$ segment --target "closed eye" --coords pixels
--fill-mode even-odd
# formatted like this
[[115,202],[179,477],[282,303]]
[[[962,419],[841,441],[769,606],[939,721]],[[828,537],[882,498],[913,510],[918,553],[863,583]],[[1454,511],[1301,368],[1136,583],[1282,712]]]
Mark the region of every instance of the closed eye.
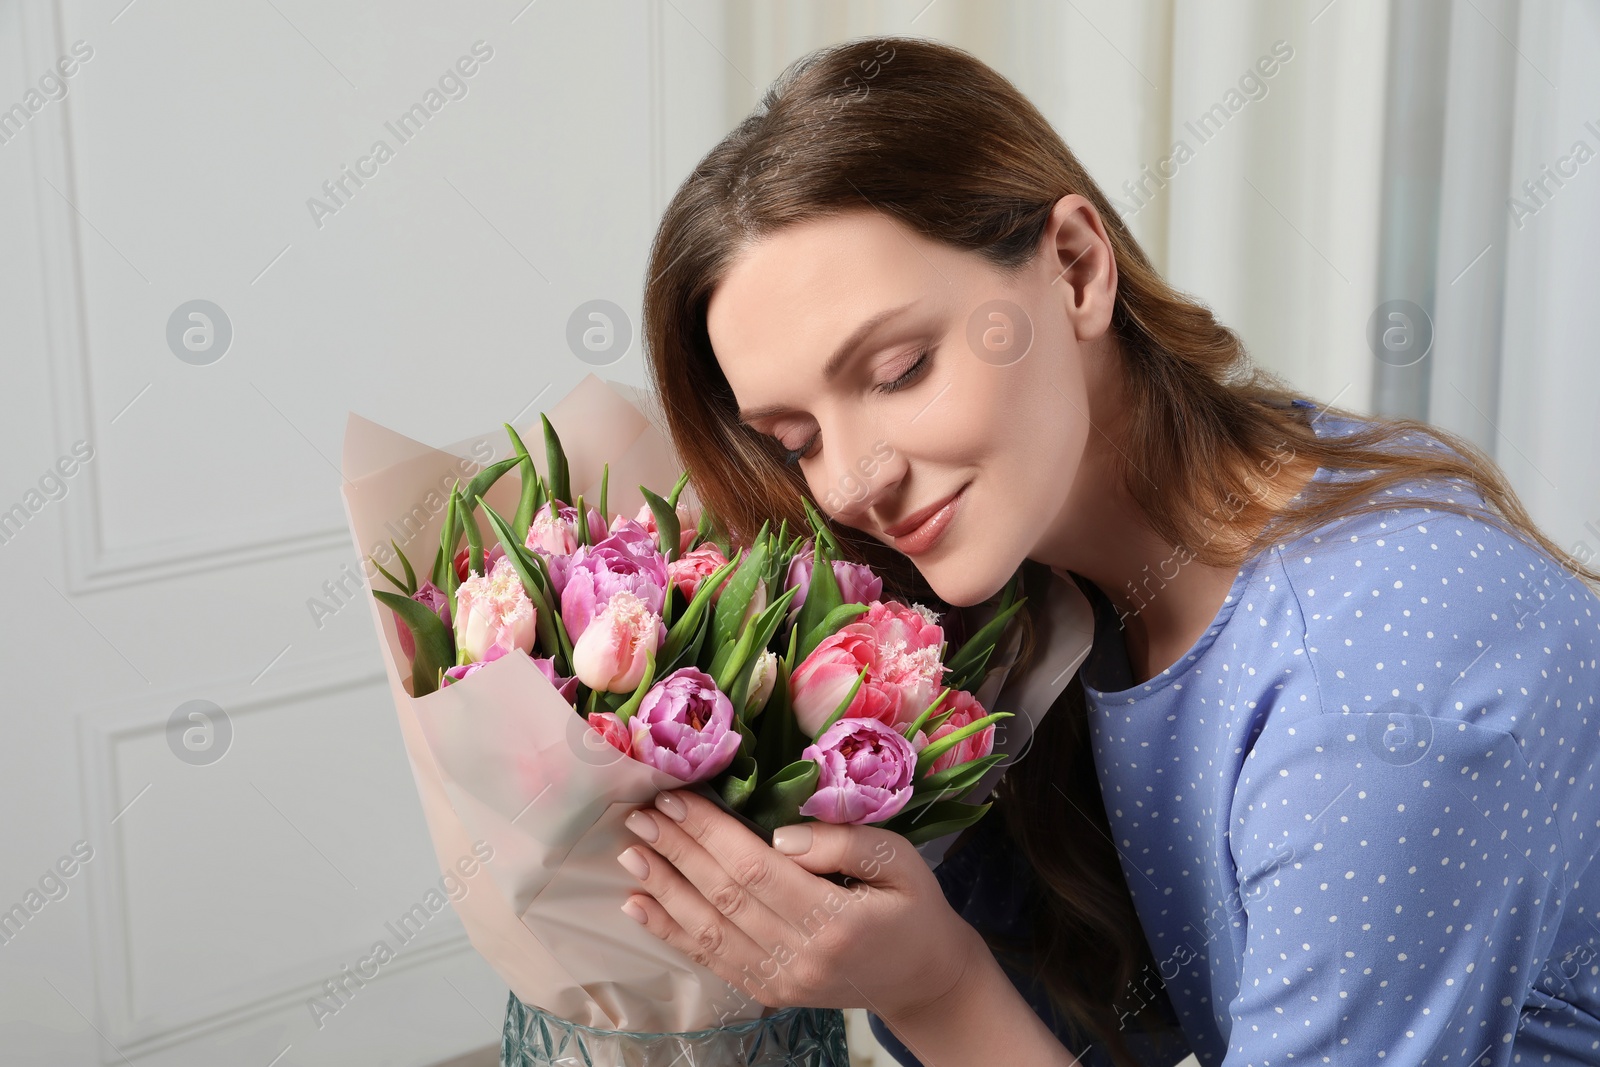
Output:
[[[925,348],[920,351],[916,360],[901,374],[891,381],[874,386],[874,392],[885,393],[894,393],[909,386],[922,372],[930,357],[931,349]],[[792,466],[797,465],[798,461],[808,457],[820,434],[814,434],[798,449],[785,451],[784,464]]]

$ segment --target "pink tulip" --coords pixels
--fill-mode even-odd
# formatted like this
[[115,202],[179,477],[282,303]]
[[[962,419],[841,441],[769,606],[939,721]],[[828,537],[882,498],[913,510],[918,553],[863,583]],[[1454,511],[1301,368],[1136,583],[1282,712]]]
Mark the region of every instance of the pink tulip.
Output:
[[475,662],[475,664],[457,664],[445,671],[445,677],[440,685],[453,685],[458,681],[465,681],[468,675],[483,666],[483,662]]
[[[689,550],[693,543],[694,535],[699,523],[699,517],[688,509],[683,503],[679,503],[675,509],[680,528],[680,557]],[[658,541],[658,527],[652,510],[647,503],[642,505],[633,521],[642,526],[654,541]],[[624,520],[619,516],[611,523],[614,530],[620,522]]]
[[854,621],[871,626],[879,640],[880,646],[912,653],[931,648],[936,654],[944,640],[943,631],[939,624],[939,616],[924,606],[918,604],[908,605],[893,600],[886,602],[874,600],[869,603],[868,611]]
[[[681,555],[679,559],[668,563],[669,580],[682,594],[686,601],[691,600],[698,591],[702,582],[728,561],[715,543],[709,542]],[[713,605],[720,593],[720,588],[711,595]]]
[[656,652],[665,641],[666,631],[661,618],[631,591],[620,588],[575,641],[572,656],[574,675],[592,689],[610,692],[631,691],[639,685],[647,665],[647,655]]
[[626,590],[637,596],[650,611],[658,615],[662,612],[668,579],[667,562],[643,528],[630,520],[626,521],[596,544],[580,546],[565,562],[559,594],[561,619],[570,637],[576,642],[617,591]]
[[457,588],[454,628],[458,651],[465,651],[468,662],[491,661],[515,649],[531,654],[535,636],[536,611],[509,559],[502,557],[495,564],[489,576],[473,573]]
[[631,736],[627,725],[613,712],[591,712],[586,720],[606,741],[625,755],[631,755]]
[[680,667],[650,689],[629,721],[633,758],[657,768],[687,783],[708,779],[722,772],[734,760],[743,739],[734,724],[734,710],[728,697],[718,690],[710,676],[695,667]]
[[[952,691],[935,714],[950,710],[950,716],[927,740],[931,743],[989,714],[969,691]],[[992,753],[995,724],[991,723],[975,734],[968,737],[935,759],[929,773],[935,773],[988,756]]]
[[[579,520],[576,506],[558,502],[560,508],[553,508],[552,503],[547,501],[536,512],[524,539],[525,546],[539,553],[543,558],[556,592],[560,593],[565,584],[569,558],[580,546],[578,534]],[[596,507],[586,502],[585,507],[590,545],[603,540],[607,535],[605,518]]]
[[[882,582],[868,566],[842,560],[833,560],[832,569],[843,603],[871,604],[881,596]],[[807,538],[790,562],[785,575],[783,591],[798,586],[800,590],[791,602],[789,616],[791,620],[797,616],[808,594],[814,566],[813,539]]]
[[576,692],[579,681],[576,676],[562,677],[555,671],[553,657],[536,657],[532,660],[566,702],[576,704]]
[[[471,572],[470,561],[470,547],[463,547],[454,558],[454,565],[458,582],[465,581]],[[504,548],[497,543],[484,550],[484,573],[488,573],[493,567],[496,561],[505,554]]]
[[938,693],[944,669],[939,657],[944,636],[936,614],[922,605],[906,605],[897,601],[873,601],[865,614],[857,618],[856,623],[870,628],[877,637],[877,656],[870,680],[899,694],[899,705],[892,718],[883,719],[891,726],[901,726],[919,716]]
[[875,718],[895,726],[901,711],[900,690],[879,684],[872,669],[878,660],[877,639],[871,628],[863,623],[851,623],[823,639],[791,675],[792,705],[797,724],[808,737],[816,737],[823,724],[844,699],[863,667],[868,667],[868,674],[844,714],[845,718]]
[[799,814],[832,823],[859,824],[883,822],[899,812],[912,797],[916,754],[911,741],[876,719],[844,718],[836,722],[802,752],[802,758],[816,761],[820,767],[817,791],[798,808]]

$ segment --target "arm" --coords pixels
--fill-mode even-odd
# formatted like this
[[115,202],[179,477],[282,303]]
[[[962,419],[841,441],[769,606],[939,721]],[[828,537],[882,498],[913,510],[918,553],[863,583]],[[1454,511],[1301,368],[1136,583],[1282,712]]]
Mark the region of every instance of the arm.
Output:
[[1079,1059],[1066,1049],[1019,992],[974,928],[965,926],[969,941],[964,967],[957,982],[940,997],[882,1019],[887,1027],[927,1067],[976,1067],[993,1063],[1014,1063],[1054,1067],[1076,1067]]

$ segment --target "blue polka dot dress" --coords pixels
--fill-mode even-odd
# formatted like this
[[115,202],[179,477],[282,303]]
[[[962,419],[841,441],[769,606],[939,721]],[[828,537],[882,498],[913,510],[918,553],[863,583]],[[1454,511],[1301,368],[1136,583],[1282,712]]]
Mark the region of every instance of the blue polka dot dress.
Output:
[[1341,520],[1254,557],[1241,568],[1213,625],[1180,660],[1144,684],[1132,684],[1114,611],[1096,589],[1097,643],[1084,672],[1096,769],[1126,880],[1178,1020],[1200,1064],[1232,1067],[1310,1064],[1600,1064],[1600,869],[1589,871],[1600,837],[1600,597],[1539,550],[1493,524],[1424,505],[1425,491],[1481,506],[1466,486],[1410,484],[1389,490],[1390,510]]

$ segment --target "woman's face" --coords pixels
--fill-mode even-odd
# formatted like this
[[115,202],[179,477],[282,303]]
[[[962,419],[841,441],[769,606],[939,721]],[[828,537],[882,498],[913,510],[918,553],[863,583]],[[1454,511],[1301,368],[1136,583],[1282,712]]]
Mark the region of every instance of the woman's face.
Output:
[[[746,424],[793,454],[821,511],[908,554],[936,593],[954,606],[975,604],[997,593],[1026,557],[1058,564],[1061,544],[1074,536],[1076,501],[1087,495],[1081,472],[1098,478],[1100,464],[1088,461],[1090,416],[1104,400],[1116,268],[1100,222],[1082,196],[1070,195],[1058,202],[1032,261],[1011,279],[998,274],[982,257],[920,237],[876,210],[795,224],[745,249],[708,302],[707,325],[713,349]],[[905,534],[902,523],[956,494],[936,538]]]

